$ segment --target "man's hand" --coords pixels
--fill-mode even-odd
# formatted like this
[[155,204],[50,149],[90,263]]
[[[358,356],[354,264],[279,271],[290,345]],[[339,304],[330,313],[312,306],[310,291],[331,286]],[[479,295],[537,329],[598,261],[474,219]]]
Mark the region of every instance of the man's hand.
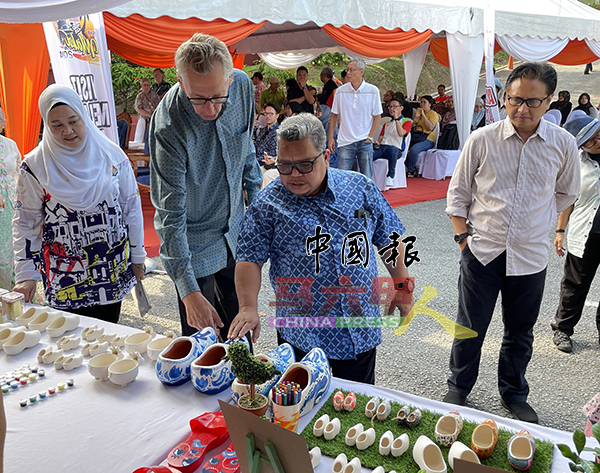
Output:
[[[396,307],[398,307],[402,317],[407,317],[414,305],[414,279],[410,278],[407,281],[407,291],[411,293],[411,304],[400,304],[396,305],[396,297],[393,298],[387,311],[387,315],[393,315]],[[404,296],[406,295],[406,291],[396,291]]]
[[139,264],[132,263],[132,270],[137,282],[140,282],[143,278],[144,280],[145,268],[145,264],[137,265]]
[[555,237],[554,246],[556,254],[560,257],[562,257],[565,255],[564,240],[565,234],[561,232],[557,232]]
[[185,307],[187,316],[187,323],[192,327],[201,330],[207,327],[214,327],[218,336],[219,332],[218,327],[222,327],[224,326],[214,307],[207,300],[200,291],[196,291],[190,293],[183,298],[182,301]]
[[258,312],[252,308],[241,308],[239,312],[231,324],[228,335],[229,339],[236,339],[245,335],[248,331],[252,331],[252,340],[255,344],[259,337],[261,328]]
[[31,302],[36,291],[36,280],[27,280],[17,283],[14,287],[12,291],[22,293],[25,297],[25,302]]
[[330,152],[330,153],[334,153],[335,149],[335,139],[331,138],[329,139],[328,148]]

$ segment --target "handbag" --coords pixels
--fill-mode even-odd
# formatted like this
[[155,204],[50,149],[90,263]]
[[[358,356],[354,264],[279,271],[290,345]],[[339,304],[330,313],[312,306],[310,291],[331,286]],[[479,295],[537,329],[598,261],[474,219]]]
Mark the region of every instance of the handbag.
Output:
[[411,133],[411,144],[422,142],[428,139],[428,138],[431,133],[427,133],[421,130],[413,130]]

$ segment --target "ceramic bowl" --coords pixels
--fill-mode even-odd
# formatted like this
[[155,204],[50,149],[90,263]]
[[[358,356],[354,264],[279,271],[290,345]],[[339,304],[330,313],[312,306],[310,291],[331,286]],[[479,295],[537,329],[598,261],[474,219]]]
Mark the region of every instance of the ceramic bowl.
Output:
[[124,387],[133,382],[137,377],[139,370],[139,365],[143,363],[143,357],[138,353],[130,354],[131,358],[125,358],[111,364],[108,368],[108,377],[111,382],[117,385]]
[[156,338],[148,343],[147,348],[147,352],[150,359],[154,361],[158,360],[158,355],[166,348],[170,345],[173,340],[175,335],[172,331],[166,331],[164,337]]
[[108,369],[111,364],[117,361],[123,357],[122,352],[115,348],[113,348],[111,353],[105,353],[95,356],[88,361],[88,370],[91,375],[98,380],[103,381],[108,380]]
[[147,347],[150,342],[156,335],[154,331],[150,326],[146,326],[143,333],[138,333],[128,336],[125,340],[125,348],[127,352],[139,352],[141,355],[147,351]]

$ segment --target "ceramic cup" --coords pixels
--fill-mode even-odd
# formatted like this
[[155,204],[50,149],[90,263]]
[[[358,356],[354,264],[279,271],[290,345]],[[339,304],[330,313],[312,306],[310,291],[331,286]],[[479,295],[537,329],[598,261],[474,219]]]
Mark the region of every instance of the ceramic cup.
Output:
[[276,404],[272,405],[275,423],[280,423],[281,426],[293,432],[297,432],[299,423],[300,413],[300,403],[289,406],[284,406]]

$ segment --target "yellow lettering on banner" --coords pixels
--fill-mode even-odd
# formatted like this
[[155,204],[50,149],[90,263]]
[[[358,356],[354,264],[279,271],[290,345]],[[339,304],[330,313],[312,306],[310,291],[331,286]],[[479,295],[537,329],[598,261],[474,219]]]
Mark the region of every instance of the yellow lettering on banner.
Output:
[[436,320],[442,327],[446,331],[454,338],[461,339],[473,338],[477,336],[477,332],[458,324],[434,309],[427,307],[427,304],[437,296],[437,290],[431,286],[426,286],[423,293],[414,305],[412,309],[402,322],[399,327],[394,330],[394,335],[399,335],[404,334],[413,320],[416,314],[420,314],[429,316]]

